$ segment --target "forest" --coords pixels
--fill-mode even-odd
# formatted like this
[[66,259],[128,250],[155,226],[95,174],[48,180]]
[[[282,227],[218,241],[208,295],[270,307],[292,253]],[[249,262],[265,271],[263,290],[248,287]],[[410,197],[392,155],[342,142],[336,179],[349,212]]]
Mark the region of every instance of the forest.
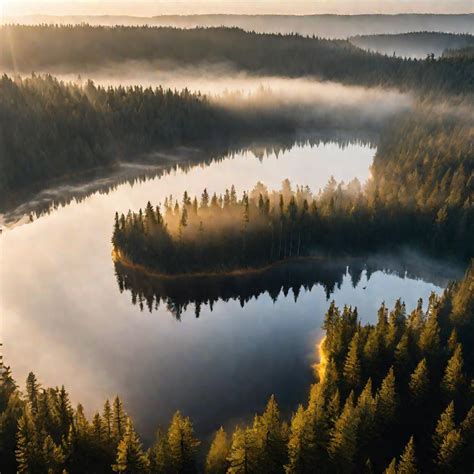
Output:
[[106,401],[101,412],[88,419],[81,404],[74,408],[64,387],[42,387],[32,372],[27,376],[25,393],[20,390],[7,366],[2,370],[0,389],[0,470],[5,473],[83,472],[160,473],[312,473],[316,465],[319,472],[408,474],[419,473],[470,473],[474,468],[474,355],[469,349],[474,342],[474,263],[470,264],[463,280],[449,285],[441,296],[431,295],[425,312],[422,300],[409,315],[400,299],[390,310],[382,303],[374,325],[361,325],[355,307],[337,308],[333,302],[325,315],[325,336],[319,347],[320,362],[315,368],[316,383],[312,386],[307,402],[297,407],[290,420],[282,419],[275,397],[271,396],[263,413],[255,415],[252,424],[236,426],[232,433],[218,428],[209,447],[195,436],[192,420],[179,412],[175,413],[167,429],[158,428],[155,443],[145,448],[119,397]]
[[[60,81],[49,75],[14,78],[4,75],[0,80],[0,201],[11,200],[14,193],[44,187],[55,179],[71,177],[79,178],[82,173],[113,166],[122,161],[146,161],[142,155],[153,152],[166,152],[173,155],[178,147],[200,148],[201,155],[221,156],[249,146],[253,143],[278,140],[278,136],[291,137],[292,141],[298,140],[298,134],[310,130],[324,140],[331,129],[333,136],[350,136],[361,136],[363,140],[373,143],[374,139],[362,137],[375,135],[385,121],[379,118],[360,120],[356,126],[357,110],[352,106],[341,105],[332,109],[334,113],[330,115],[320,106],[321,112],[307,115],[308,104],[303,111],[302,106],[283,105],[281,110],[270,112],[267,107],[258,107],[247,97],[247,104],[241,94],[227,94],[222,103],[200,94],[161,88],[127,87],[101,87],[90,81],[80,84]],[[261,90],[254,99],[270,103],[277,98],[271,91]],[[232,106],[241,100],[245,105],[241,108]]]
[[355,46],[347,40],[331,40],[294,34],[261,34],[234,28],[209,28],[181,29],[165,27],[130,27],[120,26],[110,27],[83,25],[5,25],[0,27],[0,69],[14,73],[48,72],[53,73],[70,72],[79,74],[104,65],[104,57],[107,64],[122,63],[128,60],[154,62],[164,61],[162,68],[173,68],[172,64],[195,65],[223,64],[251,74],[296,77],[308,76],[321,80],[368,86],[394,87],[405,90],[433,91],[455,93],[472,92],[474,71],[470,58],[454,57],[430,58],[426,60],[411,60],[367,52]]
[[458,34],[427,31],[416,32],[400,34],[359,35],[350,38],[351,43],[361,48],[387,55],[395,55],[405,57],[412,57],[425,58],[429,55],[441,56],[445,51],[459,50],[474,45],[474,36],[467,34]]

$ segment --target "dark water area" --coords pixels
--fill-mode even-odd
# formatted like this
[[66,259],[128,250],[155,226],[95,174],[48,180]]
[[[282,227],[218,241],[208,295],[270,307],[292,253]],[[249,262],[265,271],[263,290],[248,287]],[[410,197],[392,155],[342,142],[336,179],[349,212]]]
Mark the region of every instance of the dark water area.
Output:
[[[395,255],[373,255],[358,259],[335,259],[277,266],[263,274],[210,280],[159,283],[116,267],[111,257],[111,237],[114,213],[141,208],[149,200],[156,205],[170,194],[180,199],[184,190],[199,196],[204,187],[219,194],[234,184],[239,195],[261,181],[271,189],[278,189],[286,177],[295,185],[307,185],[316,192],[332,177],[347,182],[356,177],[363,183],[368,177],[375,149],[360,143],[299,144],[283,149],[257,148],[195,165],[169,168],[111,182],[77,195],[78,189],[51,188],[48,193],[61,204],[19,221],[3,230],[0,240],[0,293],[1,333],[5,362],[10,365],[21,387],[29,371],[33,371],[44,385],[65,385],[75,403],[82,402],[89,416],[102,407],[104,400],[119,393],[145,442],[151,441],[158,424],[166,425],[177,408],[193,419],[198,436],[205,438],[221,425],[231,426],[262,410],[271,394],[275,394],[284,414],[288,414],[306,399],[311,383],[315,380],[312,367],[317,361],[316,347],[323,336],[321,326],[329,303],[357,306],[362,322],[374,322],[377,309],[383,301],[390,307],[401,297],[410,312],[421,296],[426,303],[431,292],[440,293],[450,280],[458,277],[463,270],[447,263],[428,260],[408,251]],[[35,209],[36,199],[21,204],[23,210]]]

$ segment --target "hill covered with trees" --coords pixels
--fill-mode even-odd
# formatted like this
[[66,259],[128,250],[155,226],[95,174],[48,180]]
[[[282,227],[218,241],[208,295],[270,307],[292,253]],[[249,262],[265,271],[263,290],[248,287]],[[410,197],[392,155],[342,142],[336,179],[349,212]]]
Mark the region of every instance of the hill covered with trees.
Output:
[[383,56],[362,50],[346,40],[330,40],[293,34],[288,35],[247,32],[237,28],[201,28],[185,30],[167,27],[106,27],[83,25],[52,26],[0,25],[0,68],[6,71],[29,73],[33,71],[56,73],[60,72],[85,73],[89,70],[108,63],[120,63],[128,60],[152,62],[165,61],[164,67],[171,68],[170,64],[193,65],[225,64],[237,70],[259,75],[271,75],[291,77],[309,76],[321,80],[368,86],[380,86],[395,87],[405,90],[412,89],[458,92],[472,91],[474,73],[471,62],[465,58],[443,58],[420,61]]
[[357,36],[350,38],[351,43],[361,48],[389,56],[393,55],[410,58],[425,58],[429,55],[441,56],[445,50],[455,50],[474,46],[474,36],[467,34],[459,34],[425,31],[400,34],[382,34]]
[[167,430],[159,429],[155,443],[145,450],[119,397],[105,402],[103,410],[88,421],[81,405],[73,409],[66,389],[41,387],[33,373],[27,377],[25,394],[20,391],[8,368],[2,371],[0,389],[0,469],[4,472],[66,472],[195,473],[313,473],[316,466],[319,472],[452,473],[471,473],[474,467],[474,357],[468,349],[474,342],[474,268],[471,264],[463,280],[449,286],[442,296],[431,295],[426,312],[421,302],[409,315],[400,299],[391,310],[381,304],[376,325],[361,325],[356,308],[329,306],[324,325],[326,335],[320,346],[320,362],[315,371],[318,380],[311,388],[307,403],[298,407],[289,421],[281,417],[275,397],[271,397],[264,412],[256,416],[250,426],[240,425],[229,435],[220,427],[207,451],[195,436],[191,420],[177,411]]

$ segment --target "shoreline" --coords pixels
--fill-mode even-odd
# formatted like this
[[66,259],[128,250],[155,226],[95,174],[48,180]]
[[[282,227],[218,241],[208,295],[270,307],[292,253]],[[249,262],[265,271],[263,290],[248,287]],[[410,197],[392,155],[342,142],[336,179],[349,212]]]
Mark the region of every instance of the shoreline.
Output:
[[[250,267],[231,270],[213,271],[204,271],[172,274],[156,272],[143,265],[136,264],[122,254],[119,250],[113,249],[111,254],[113,262],[122,265],[127,268],[133,270],[138,271],[146,276],[162,279],[170,279],[168,280],[180,279],[206,277],[220,277],[243,276],[249,274],[257,274],[262,273],[278,266],[287,264],[292,262],[315,261],[321,261],[329,257],[317,256],[293,257],[281,260],[259,267]],[[345,257],[349,259],[354,257]]]

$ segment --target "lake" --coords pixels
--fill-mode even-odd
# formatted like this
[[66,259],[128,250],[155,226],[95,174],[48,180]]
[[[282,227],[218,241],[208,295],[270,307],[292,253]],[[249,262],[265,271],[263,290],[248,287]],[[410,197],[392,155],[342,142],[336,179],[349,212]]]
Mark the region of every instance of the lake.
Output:
[[[378,307],[384,300],[390,308],[400,296],[410,312],[420,296],[426,302],[431,292],[441,292],[450,279],[458,277],[459,270],[409,253],[389,256],[375,255],[362,259],[323,261],[306,265],[282,267],[256,280],[187,283],[178,289],[123,277],[111,259],[111,237],[114,213],[142,208],[149,199],[155,205],[171,194],[180,200],[185,189],[193,196],[207,188],[210,193],[221,193],[234,184],[239,195],[261,181],[271,189],[278,189],[286,177],[295,185],[307,185],[315,192],[324,187],[330,177],[347,182],[354,178],[366,181],[376,148],[356,142],[342,145],[335,143],[303,144],[277,151],[268,147],[239,152],[221,159],[184,167],[129,163],[114,171],[116,179],[103,177],[87,185],[62,185],[42,192],[3,216],[4,229],[0,238],[0,305],[5,362],[10,365],[22,387],[29,371],[33,371],[44,385],[66,385],[74,402],[82,401],[89,415],[101,408],[105,399],[119,393],[146,442],[151,440],[158,424],[167,424],[173,412],[178,409],[193,419],[197,433],[204,438],[221,425],[232,426],[262,409],[271,394],[275,394],[285,415],[306,399],[314,378],[312,366],[317,362],[316,344],[322,339],[321,325],[330,301],[357,306],[362,321],[374,321]],[[37,214],[38,206],[51,212]]]

